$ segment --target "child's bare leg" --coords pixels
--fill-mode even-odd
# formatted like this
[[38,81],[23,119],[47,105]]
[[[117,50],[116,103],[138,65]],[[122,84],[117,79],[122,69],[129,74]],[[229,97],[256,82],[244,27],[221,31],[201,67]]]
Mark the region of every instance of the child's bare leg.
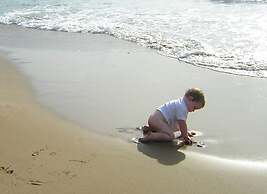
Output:
[[148,123],[149,127],[154,129],[156,131],[154,132],[159,132],[167,134],[171,139],[174,139],[173,129],[169,126],[166,120],[160,111],[156,110],[149,118]]
[[168,134],[160,132],[151,132],[147,134],[142,138],[140,140],[141,142],[156,141],[171,141],[172,139]]
[[169,126],[167,122],[160,111],[155,111],[149,118],[148,122],[149,128],[155,130],[150,132],[144,135],[146,136],[140,140],[144,141],[142,142],[151,141],[170,141],[174,139],[174,136],[173,131]]
[[151,132],[156,132],[158,131],[152,128],[147,125],[144,126],[140,129],[143,131],[143,135],[146,135],[150,133]]

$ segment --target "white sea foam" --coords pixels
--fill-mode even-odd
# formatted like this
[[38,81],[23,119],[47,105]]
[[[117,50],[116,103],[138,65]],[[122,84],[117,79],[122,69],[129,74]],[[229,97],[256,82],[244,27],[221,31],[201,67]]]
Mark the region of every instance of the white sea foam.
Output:
[[52,0],[48,0],[40,2],[30,2],[24,3],[20,0],[20,4],[15,6],[14,0],[1,5],[2,8],[0,12],[0,23],[9,24],[14,24],[27,27],[45,30],[64,31],[64,32],[101,33],[106,34],[157,50],[162,55],[178,59],[194,65],[218,71],[235,74],[259,77],[267,77],[267,61],[265,54],[267,49],[266,24],[267,22],[266,1],[255,0],[209,1],[171,1],[173,0],[152,2],[146,1],[134,1],[130,0],[122,2],[116,0],[92,1],[79,0],[67,1],[62,0],[58,1]]

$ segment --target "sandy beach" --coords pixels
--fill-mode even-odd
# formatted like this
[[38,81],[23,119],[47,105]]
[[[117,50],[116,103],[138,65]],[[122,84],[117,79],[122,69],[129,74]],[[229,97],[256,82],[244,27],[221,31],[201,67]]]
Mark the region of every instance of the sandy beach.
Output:
[[[64,41],[61,46],[51,40],[61,42],[64,35],[54,32],[39,32],[35,30],[26,30],[9,27],[1,26],[0,86],[0,194],[43,193],[97,193],[101,194],[112,193],[120,194],[129,193],[151,194],[174,193],[198,194],[231,193],[239,194],[266,193],[267,168],[264,162],[259,165],[249,162],[236,162],[194,152],[194,148],[190,147],[178,149],[168,144],[138,145],[128,142],[116,135],[105,132],[110,128],[125,126],[134,126],[144,123],[147,115],[158,104],[183,92],[186,87],[197,85],[207,91],[209,100],[206,110],[193,116],[190,120],[192,127],[198,127],[203,130],[203,137],[210,138],[207,132],[217,125],[217,131],[225,129],[224,119],[214,119],[215,116],[221,118],[227,112],[227,108],[222,102],[223,98],[218,87],[224,88],[224,92],[238,92],[242,94],[247,94],[247,98],[240,99],[234,96],[225,101],[229,104],[234,99],[231,105],[236,109],[241,108],[240,113],[250,110],[253,114],[255,110],[264,113],[260,108],[266,96],[264,85],[267,80],[241,77],[223,74],[182,64],[178,66],[176,61],[159,56],[152,63],[150,58],[154,58],[157,54],[145,48],[138,49],[130,43],[126,43],[110,38],[100,38],[104,43],[99,45],[98,38],[75,34],[72,38],[82,37],[91,41],[92,48],[84,47],[79,40],[76,46],[71,42]],[[59,63],[62,56],[67,55],[62,63],[69,60],[68,56],[75,59],[81,56],[74,48],[80,46],[80,53],[90,55],[90,62],[86,61],[93,70],[88,79],[99,81],[91,88],[99,88],[98,92],[91,95],[89,107],[94,110],[93,104],[99,105],[97,111],[91,111],[90,124],[80,122],[71,116],[71,108],[60,106],[53,99],[53,95],[42,95],[46,90],[45,85],[39,85],[35,80],[34,74],[41,79],[46,80],[46,69],[41,73],[38,65],[36,70],[26,64],[36,64],[38,57],[45,60],[38,60],[40,65],[49,63],[57,58]],[[109,93],[109,99],[115,104],[124,102],[126,98],[128,106],[121,109],[103,123],[99,115],[105,110],[111,111],[113,107],[106,104],[100,105],[103,99],[101,95],[104,91]],[[246,114],[232,118],[233,112],[229,112],[231,127],[238,129],[233,134],[238,134],[242,128],[250,128],[246,122],[241,122]],[[159,87],[163,90],[160,95],[155,88],[141,94],[135,86],[143,84],[145,91],[152,86],[148,79],[157,75],[164,71],[170,76],[153,79],[154,87]],[[108,50],[110,55],[104,60],[116,68],[114,74],[108,74],[113,70],[99,67],[99,56],[104,55]],[[210,153],[227,153],[229,147],[221,150],[215,145],[212,152],[212,143],[209,147]],[[189,81],[185,82],[173,83],[166,88],[162,87],[171,80],[175,80],[179,71],[179,79]],[[252,91],[259,90],[263,91],[257,95],[250,95],[252,88],[246,89],[247,84],[258,87]],[[250,99],[254,100],[254,110],[242,106]],[[257,117],[259,129],[264,128],[263,114]],[[145,63],[142,71],[137,71],[131,64]],[[123,67],[130,73],[125,75],[121,68],[123,63],[127,66]],[[56,95],[60,97],[61,86],[52,89],[58,91]],[[127,96],[117,101],[118,94],[123,94]],[[119,49],[126,44],[127,50],[123,52]],[[166,63],[170,68],[163,67],[158,64]],[[120,124],[122,113],[126,119]],[[103,79],[102,83],[97,79],[100,75]],[[170,89],[174,87],[179,88],[177,92]],[[127,82],[121,82],[122,78],[127,78]],[[102,132],[96,133],[98,128],[102,128]],[[41,34],[32,37],[31,33]],[[202,79],[198,78],[201,70]],[[57,77],[57,73],[49,75]],[[120,82],[119,88],[114,87]],[[30,71],[31,77],[26,77]],[[49,43],[48,49],[45,40]],[[82,66],[83,60],[79,59]],[[245,90],[235,91],[241,88]]]

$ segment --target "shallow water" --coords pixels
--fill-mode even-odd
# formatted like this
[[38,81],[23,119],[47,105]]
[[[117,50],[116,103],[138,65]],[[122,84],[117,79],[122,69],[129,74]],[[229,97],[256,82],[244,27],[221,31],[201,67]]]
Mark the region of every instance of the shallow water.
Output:
[[9,24],[14,24],[26,27],[47,30],[70,32],[95,33],[101,33],[113,36],[125,40],[137,43],[139,45],[155,49],[160,54],[180,60],[184,61],[190,64],[219,71],[242,75],[261,77],[267,77],[267,59],[266,55],[267,45],[267,4],[265,0],[192,0],[185,1],[179,0],[159,0],[155,1],[147,0],[129,0],[125,1],[113,0],[73,0],[69,1],[63,0],[46,0],[42,1],[28,0],[23,1],[13,0],[5,0],[0,2],[0,23]]

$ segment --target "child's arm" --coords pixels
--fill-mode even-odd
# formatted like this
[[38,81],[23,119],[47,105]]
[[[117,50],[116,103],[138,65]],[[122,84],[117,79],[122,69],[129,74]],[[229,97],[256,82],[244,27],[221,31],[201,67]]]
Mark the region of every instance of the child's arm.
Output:
[[184,139],[186,144],[192,144],[192,141],[188,135],[188,131],[186,121],[184,120],[178,120],[178,124],[180,129],[182,138]]

